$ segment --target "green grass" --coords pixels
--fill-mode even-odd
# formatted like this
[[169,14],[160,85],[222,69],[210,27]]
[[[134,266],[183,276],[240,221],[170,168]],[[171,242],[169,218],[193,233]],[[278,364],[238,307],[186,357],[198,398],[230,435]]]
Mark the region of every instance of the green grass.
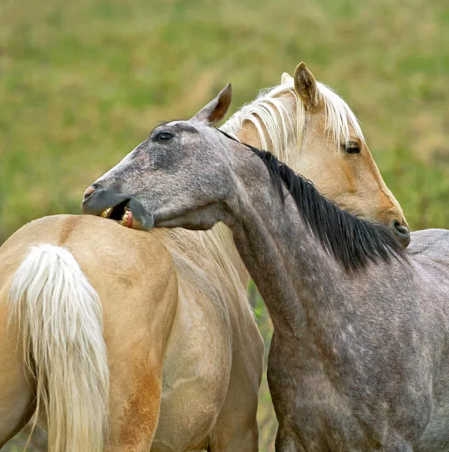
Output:
[[[83,190],[145,137],[158,120],[190,116],[230,80],[234,86],[234,109],[253,98],[260,88],[278,83],[283,70],[292,73],[297,63],[304,59],[318,79],[338,90],[360,118],[371,149],[385,179],[401,204],[413,229],[449,226],[449,111],[449,5],[447,0],[365,0],[304,0],[297,2],[286,0],[80,0],[75,2],[18,0],[3,0],[0,4],[0,241],[31,219],[52,213],[69,212],[78,213]],[[274,424],[265,382],[261,397],[262,451],[272,450]],[[261,310],[262,330],[267,339],[270,331],[265,311]]]

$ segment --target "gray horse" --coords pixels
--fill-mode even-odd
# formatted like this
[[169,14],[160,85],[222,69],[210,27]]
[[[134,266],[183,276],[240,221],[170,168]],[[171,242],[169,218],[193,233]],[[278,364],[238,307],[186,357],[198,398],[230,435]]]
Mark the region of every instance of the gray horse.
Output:
[[111,206],[117,219],[125,213],[135,228],[172,227],[208,229],[221,220],[233,230],[235,243],[269,310],[275,330],[269,357],[268,378],[279,426],[275,449],[280,452],[370,451],[403,452],[410,451],[441,452],[449,450],[449,408],[448,301],[447,268],[441,261],[449,257],[448,231],[433,231],[415,234],[411,251],[405,254],[387,229],[354,217],[327,200],[308,182],[270,154],[242,144],[210,126],[223,118],[232,97],[228,87],[189,121],[174,121],[157,126],[145,141],[93,185],[83,204],[83,212],[98,215]]

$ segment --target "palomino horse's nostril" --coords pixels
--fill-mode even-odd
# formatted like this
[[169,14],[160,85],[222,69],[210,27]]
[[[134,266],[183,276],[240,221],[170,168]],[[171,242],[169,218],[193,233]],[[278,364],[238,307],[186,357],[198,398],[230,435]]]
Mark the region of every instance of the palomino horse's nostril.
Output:
[[88,198],[97,188],[98,187],[94,184],[87,188],[87,189],[84,194],[84,200]]
[[403,247],[404,249],[410,244],[411,238],[410,232],[407,226],[402,225],[398,220],[392,220],[390,223],[390,227],[391,227],[396,237]]

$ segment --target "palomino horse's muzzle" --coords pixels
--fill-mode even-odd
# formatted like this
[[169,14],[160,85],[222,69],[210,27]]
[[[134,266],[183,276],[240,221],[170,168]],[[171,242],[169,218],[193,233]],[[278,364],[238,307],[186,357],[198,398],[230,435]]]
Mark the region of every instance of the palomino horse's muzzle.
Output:
[[135,197],[114,192],[113,190],[104,187],[99,184],[94,184],[86,190],[82,204],[82,210],[83,214],[88,214],[98,216],[102,216],[119,221],[124,225],[135,229],[150,230],[154,227],[154,218]]
[[411,239],[410,230],[406,227],[408,226],[401,225],[399,221],[393,219],[390,223],[390,227],[392,230],[396,238],[405,250],[405,248],[407,248],[410,243]]

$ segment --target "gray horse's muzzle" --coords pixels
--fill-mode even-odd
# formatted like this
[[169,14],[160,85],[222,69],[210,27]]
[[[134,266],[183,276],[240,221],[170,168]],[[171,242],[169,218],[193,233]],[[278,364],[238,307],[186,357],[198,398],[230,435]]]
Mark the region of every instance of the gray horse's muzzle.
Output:
[[101,216],[108,210],[108,218],[115,220],[120,221],[127,210],[131,211],[134,220],[133,227],[137,229],[150,230],[154,227],[154,218],[142,205],[134,196],[126,195],[118,193],[113,190],[104,187],[99,184],[94,184],[86,190],[82,204],[82,210],[83,214]]

